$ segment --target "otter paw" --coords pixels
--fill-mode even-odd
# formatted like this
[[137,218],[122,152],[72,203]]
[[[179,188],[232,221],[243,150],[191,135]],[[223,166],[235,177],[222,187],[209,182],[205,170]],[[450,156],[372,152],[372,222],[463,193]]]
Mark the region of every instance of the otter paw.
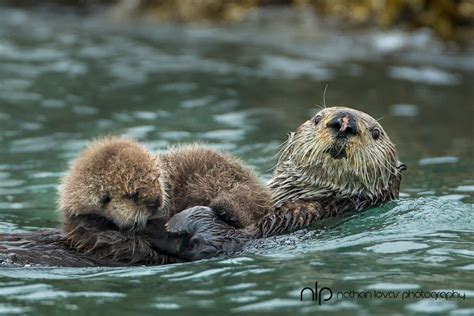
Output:
[[212,209],[208,207],[200,206],[190,208],[186,209],[178,213],[171,217],[165,225],[165,228],[168,233],[175,236],[186,235],[193,235],[199,231],[200,231],[202,227],[207,225],[217,219]]
[[[224,253],[237,250],[239,246],[248,240],[246,235],[218,218],[212,209],[208,207],[199,206],[187,209],[173,216],[165,225],[166,233],[154,233],[157,238],[151,237],[151,244],[159,250],[187,260],[195,260],[212,257]],[[153,236],[153,232],[149,235]]]

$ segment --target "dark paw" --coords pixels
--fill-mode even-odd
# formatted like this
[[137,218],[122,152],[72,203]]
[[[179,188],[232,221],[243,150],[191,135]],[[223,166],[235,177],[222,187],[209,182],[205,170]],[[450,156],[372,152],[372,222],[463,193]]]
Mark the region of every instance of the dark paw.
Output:
[[212,257],[224,253],[235,250],[248,239],[246,235],[223,221],[219,218],[211,208],[199,206],[187,209],[173,216],[165,225],[165,231],[158,233],[153,231],[153,225],[149,225],[149,235],[152,246],[163,252],[188,260],[195,260]]

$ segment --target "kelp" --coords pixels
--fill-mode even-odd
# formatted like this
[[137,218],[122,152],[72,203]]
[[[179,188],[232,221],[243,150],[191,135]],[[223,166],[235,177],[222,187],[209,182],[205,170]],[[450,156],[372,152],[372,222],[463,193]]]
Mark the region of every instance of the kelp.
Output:
[[139,18],[150,17],[154,19],[187,23],[231,23],[244,20],[252,9],[267,6],[282,6],[298,8],[302,10],[311,10],[319,16],[336,19],[341,25],[356,26],[375,26],[383,28],[405,25],[411,28],[426,27],[431,29],[443,39],[462,39],[472,35],[474,23],[474,0],[468,0],[40,0],[4,0],[3,5],[25,6],[54,4],[79,7],[83,9],[103,5],[111,7],[116,16]]
[[178,1],[172,0],[141,0],[137,8],[137,11],[148,14],[163,20],[171,20],[181,22],[236,22],[244,19],[249,10],[260,5],[258,0],[191,0]]
[[474,1],[469,0],[380,0],[300,0],[296,1],[299,5],[308,5],[314,8],[315,12],[320,15],[336,17],[354,24],[367,24],[372,23],[385,28],[397,25],[404,24],[413,27],[427,27],[431,29],[440,36],[447,39],[461,36],[464,31],[474,26]]

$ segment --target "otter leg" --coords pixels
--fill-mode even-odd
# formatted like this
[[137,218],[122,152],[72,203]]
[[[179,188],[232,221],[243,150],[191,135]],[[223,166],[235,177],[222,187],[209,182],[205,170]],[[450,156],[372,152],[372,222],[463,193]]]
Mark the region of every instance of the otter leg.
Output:
[[148,237],[151,245],[160,251],[171,255],[190,260],[195,260],[213,257],[223,253],[227,253],[235,251],[252,238],[246,231],[237,229],[223,221],[219,218],[211,208],[202,206],[197,206],[180,212],[172,217],[166,225],[166,232],[160,231],[152,221],[149,221],[147,225]]
[[317,202],[298,201],[296,202],[287,202],[276,208],[275,212],[268,214],[264,217],[253,227],[249,227],[250,233],[256,238],[263,238],[288,233],[308,226],[313,222],[321,218],[322,212],[322,206]]

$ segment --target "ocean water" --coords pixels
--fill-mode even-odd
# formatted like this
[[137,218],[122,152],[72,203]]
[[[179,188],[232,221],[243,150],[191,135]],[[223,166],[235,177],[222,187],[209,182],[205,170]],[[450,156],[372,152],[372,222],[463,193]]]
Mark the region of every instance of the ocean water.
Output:
[[[174,143],[199,141],[234,154],[256,169],[265,181],[270,178],[278,149],[288,133],[316,112],[318,104],[353,106],[379,119],[397,146],[401,160],[409,166],[402,181],[401,199],[343,220],[331,220],[298,232],[253,243],[236,256],[173,265],[149,267],[68,269],[60,268],[0,268],[0,314],[54,315],[151,314],[232,314],[278,313],[359,315],[410,314],[474,315],[474,164],[473,155],[474,75],[473,42],[461,46],[440,43],[427,29],[409,33],[399,30],[383,32],[368,30],[337,31],[304,14],[269,12],[252,17],[241,26],[188,26],[111,20],[105,15],[80,16],[70,12],[21,11],[0,7],[0,231],[21,232],[57,226],[56,193],[59,178],[70,160],[94,137],[113,134],[127,135],[144,143],[151,150],[163,150]],[[309,289],[300,301],[301,289],[310,286],[321,299],[313,301]]]

